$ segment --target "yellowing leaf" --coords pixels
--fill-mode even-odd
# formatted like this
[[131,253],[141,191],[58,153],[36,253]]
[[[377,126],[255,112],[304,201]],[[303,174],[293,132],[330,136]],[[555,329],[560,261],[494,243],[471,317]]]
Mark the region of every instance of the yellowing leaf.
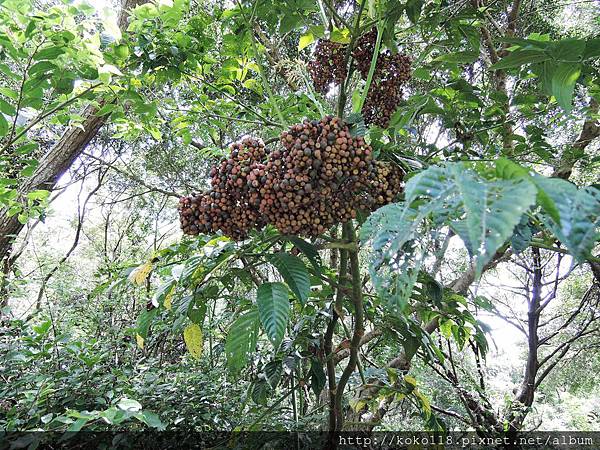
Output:
[[415,394],[419,400],[421,404],[423,412],[424,412],[427,419],[431,416],[431,409],[430,402],[427,396],[426,396],[419,391],[415,389]]
[[146,263],[137,267],[129,274],[128,279],[131,283],[138,285],[143,285],[143,284],[151,271],[153,267],[150,261]]
[[136,335],[136,342],[139,348],[143,349],[144,347],[145,340],[144,339],[141,335],[137,334]]
[[298,46],[298,50],[300,51],[311,44],[315,39],[313,34],[311,32],[300,37],[299,43]]
[[199,359],[202,353],[203,343],[203,337],[201,328],[198,324],[192,323],[186,327],[183,334],[185,343],[188,350],[192,357],[197,360]]
[[355,412],[358,412],[363,409],[366,404],[367,404],[366,400],[357,399],[353,399],[350,401],[350,405]]
[[417,384],[417,380],[414,377],[406,375],[404,378],[405,382],[406,382],[414,386],[418,385]]
[[173,293],[174,289],[172,287],[167,294],[164,299],[163,306],[164,304],[165,309],[170,310],[171,310],[172,306],[172,301]]

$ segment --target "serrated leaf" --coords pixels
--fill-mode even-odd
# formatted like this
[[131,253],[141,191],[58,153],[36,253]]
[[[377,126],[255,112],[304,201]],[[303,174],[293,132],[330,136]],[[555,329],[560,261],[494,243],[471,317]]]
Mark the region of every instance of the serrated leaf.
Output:
[[600,224],[600,190],[594,187],[587,187],[579,189],[574,185],[564,180],[556,178],[546,178],[541,176],[537,178],[537,182],[553,202],[558,211],[559,220],[557,221],[549,215],[542,215],[543,222],[567,248],[577,261],[582,262],[587,258],[600,238],[598,231]]
[[299,257],[281,252],[271,255],[269,258],[269,262],[275,266],[290,289],[302,304],[304,304],[310,293],[310,278],[304,262]]
[[[475,258],[477,274],[481,273],[484,265],[493,257],[496,252],[511,236],[514,229],[530,206],[534,204],[537,192],[536,187],[527,179],[507,180],[500,180],[485,184],[466,173],[461,173],[454,169],[454,179],[458,192],[462,199],[466,217],[464,221],[460,220],[450,224],[471,250],[471,254]],[[459,223],[465,224],[466,230],[455,226]]]
[[194,359],[199,360],[202,354],[203,346],[203,336],[202,331],[199,325],[195,323],[190,323],[184,330],[183,334],[185,343],[188,350],[190,354]]
[[288,289],[285,284],[277,282],[265,283],[258,287],[257,294],[257,304],[260,320],[266,333],[274,347],[277,348],[283,339],[289,316],[290,305],[288,295]]
[[249,353],[254,351],[257,343],[260,320],[257,309],[252,309],[245,314],[237,318],[230,328],[226,339],[225,348],[225,352],[229,369],[235,372],[238,371],[246,365]]

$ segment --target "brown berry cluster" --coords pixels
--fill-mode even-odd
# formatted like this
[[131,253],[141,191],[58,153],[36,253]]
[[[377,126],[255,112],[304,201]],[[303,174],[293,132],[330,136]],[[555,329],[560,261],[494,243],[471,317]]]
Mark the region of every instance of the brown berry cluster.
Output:
[[326,93],[331,84],[338,85],[342,84],[346,77],[347,73],[345,62],[346,45],[326,40],[319,40],[316,47],[313,59],[308,65],[308,69],[312,79],[316,91],[322,93]]
[[[391,118],[402,98],[402,87],[411,77],[411,61],[408,56],[401,54],[393,54],[387,52],[379,54],[369,90],[363,106],[363,116],[366,124],[375,124],[383,128],[387,127]],[[352,53],[357,68],[363,78],[367,78],[376,44],[377,32],[374,28],[359,39]]]
[[181,198],[179,203],[180,221],[184,233],[194,235],[201,233],[213,233],[220,230],[226,235],[236,239],[244,239],[251,229],[260,229],[265,225],[263,217],[259,211],[259,188],[265,177],[265,166],[260,162],[265,160],[266,154],[264,144],[260,141],[250,138],[246,138],[240,142],[232,145],[229,157],[222,160],[218,166],[212,168],[210,173],[211,179],[211,190],[208,192]]
[[212,188],[208,193],[181,198],[179,206],[181,224],[185,234],[211,233],[220,230],[226,235],[238,240],[246,237],[251,229],[260,229],[267,223],[274,225],[281,233],[309,236],[320,235],[335,224],[355,218],[358,210],[371,210],[390,202],[401,190],[403,172],[396,166],[373,160],[372,150],[362,137],[352,135],[348,126],[338,118],[328,116],[318,121],[305,121],[292,127],[281,134],[282,147],[267,155],[261,142],[249,138],[233,146],[231,155],[211,170]]
[[352,137],[349,128],[340,119],[327,116],[320,121],[307,121],[292,127],[281,135],[281,140],[284,150],[271,153],[267,166],[268,175],[261,207],[268,221],[276,226],[284,234],[319,235],[336,223],[343,222],[355,217],[357,205],[353,204],[353,198],[357,192],[366,189],[368,176],[373,167],[372,152],[362,137]]

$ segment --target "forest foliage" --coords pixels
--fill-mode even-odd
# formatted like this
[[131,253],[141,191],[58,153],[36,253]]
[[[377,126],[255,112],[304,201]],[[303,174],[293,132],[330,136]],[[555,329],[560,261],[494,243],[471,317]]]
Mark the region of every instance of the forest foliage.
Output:
[[[557,385],[577,403],[598,386],[591,373],[599,367],[600,205],[599,165],[600,17],[595,2],[394,0],[124,1],[120,8],[83,2],[7,0],[0,2],[0,253],[3,265],[0,294],[0,430],[160,429],[423,429],[437,431],[468,428],[490,437],[535,428],[561,407]],[[305,218],[335,217],[326,227],[284,228],[286,222],[257,214],[248,230],[232,229],[233,217],[247,217],[255,207],[245,197],[273,199],[290,184],[277,159],[304,180],[296,203],[312,195],[319,201],[304,208]],[[233,197],[230,217],[214,212],[215,195],[202,203],[220,225],[180,234],[176,200],[199,193]],[[217,169],[233,165],[232,144],[259,138],[266,149],[245,188]],[[496,337],[485,317],[504,321],[523,338],[517,368],[498,368],[492,352]],[[64,192],[76,192],[69,214],[69,238],[59,246],[46,231],[58,215],[53,206]],[[561,426],[597,430],[600,401],[596,396],[587,418],[562,419]],[[344,120],[344,133],[328,139],[324,126],[333,126],[333,116]],[[378,172],[384,167],[404,177],[400,189]],[[288,221],[301,206],[283,202],[278,213]],[[302,126],[307,133],[295,158],[291,135],[300,142]],[[502,387],[493,381],[498,370],[511,380]],[[322,141],[324,168],[313,165]],[[339,159],[326,160],[331,149],[340,149]],[[380,199],[373,180],[385,186]]]

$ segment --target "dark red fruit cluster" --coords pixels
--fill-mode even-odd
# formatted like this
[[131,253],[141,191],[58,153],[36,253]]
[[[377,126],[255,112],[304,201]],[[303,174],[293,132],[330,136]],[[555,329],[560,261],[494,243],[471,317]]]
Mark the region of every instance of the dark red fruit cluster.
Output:
[[259,211],[259,187],[265,174],[264,165],[259,161],[264,161],[266,157],[265,145],[260,141],[249,137],[240,142],[232,145],[230,156],[222,160],[218,166],[212,168],[210,173],[212,189],[208,192],[181,198],[179,204],[181,226],[185,234],[196,235],[200,233],[210,234],[220,230],[226,235],[236,239],[244,239],[251,229],[261,229],[265,224],[263,217]]
[[[363,116],[366,124],[375,124],[383,128],[387,127],[391,118],[402,98],[402,87],[411,77],[411,61],[408,56],[401,54],[392,54],[388,52],[379,54],[369,90],[363,106]],[[352,54],[357,68],[364,80],[367,78],[376,44],[377,33],[376,29],[372,29],[358,40]]]
[[332,84],[337,85],[341,85],[345,80],[347,73],[347,69],[345,63],[346,45],[326,40],[319,40],[316,47],[313,59],[308,65],[308,69],[310,74],[316,91],[322,93],[326,93]]
[[352,135],[347,125],[338,118],[328,116],[318,121],[307,121],[292,127],[281,135],[282,149],[273,150],[267,157],[263,144],[250,138],[232,146],[232,154],[211,171],[212,189],[208,193],[181,198],[179,207],[182,230],[187,234],[211,233],[220,230],[226,235],[238,240],[246,237],[251,229],[260,229],[267,223],[274,225],[281,233],[309,236],[320,235],[333,225],[355,218],[358,210],[371,210],[390,202],[401,190],[403,172],[396,166],[373,159],[371,147],[361,137]]

